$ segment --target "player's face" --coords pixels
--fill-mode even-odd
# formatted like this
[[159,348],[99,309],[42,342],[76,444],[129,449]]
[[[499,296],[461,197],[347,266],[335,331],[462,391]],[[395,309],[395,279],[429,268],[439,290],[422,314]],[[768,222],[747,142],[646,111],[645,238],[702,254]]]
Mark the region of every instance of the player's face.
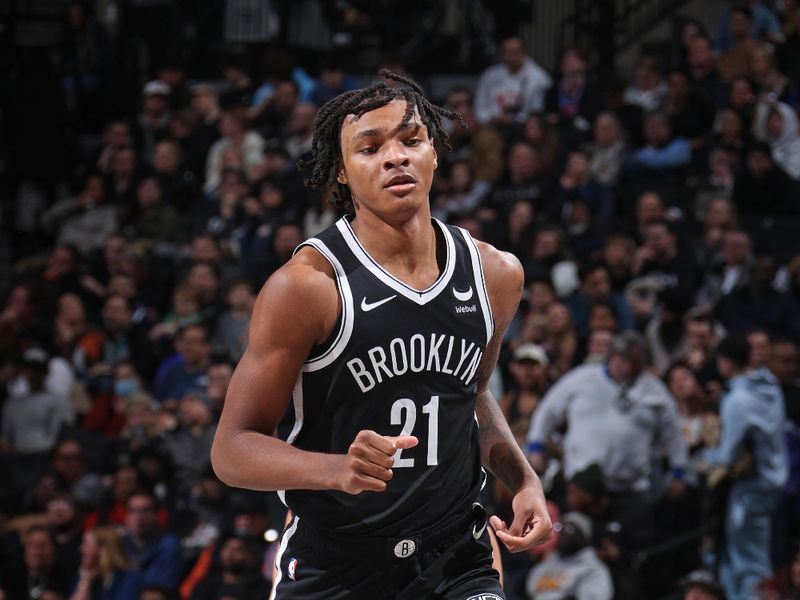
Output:
[[411,211],[416,212],[420,207],[427,206],[434,171],[437,165],[437,157],[433,142],[416,111],[407,126],[400,128],[406,109],[406,101],[395,100],[382,107],[366,113],[359,118],[349,114],[345,119],[341,133],[343,165],[338,177],[339,182],[348,185],[354,200],[356,211],[363,210],[385,215]]

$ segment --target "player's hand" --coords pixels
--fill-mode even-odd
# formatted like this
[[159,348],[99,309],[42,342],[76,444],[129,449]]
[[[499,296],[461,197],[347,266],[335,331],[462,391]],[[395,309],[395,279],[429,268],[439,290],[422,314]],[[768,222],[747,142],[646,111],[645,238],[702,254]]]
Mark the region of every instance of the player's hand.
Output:
[[553,531],[551,520],[548,514],[544,497],[540,490],[532,487],[525,487],[513,497],[512,506],[514,518],[510,526],[494,514],[490,519],[490,523],[500,541],[513,553],[521,552],[546,541],[552,537]]
[[346,455],[341,456],[335,476],[334,488],[354,495],[366,491],[380,492],[386,490],[387,482],[393,477],[392,468],[394,464],[394,455],[398,449],[412,448],[418,444],[418,439],[413,436],[383,436],[371,430],[362,430],[357,434]]

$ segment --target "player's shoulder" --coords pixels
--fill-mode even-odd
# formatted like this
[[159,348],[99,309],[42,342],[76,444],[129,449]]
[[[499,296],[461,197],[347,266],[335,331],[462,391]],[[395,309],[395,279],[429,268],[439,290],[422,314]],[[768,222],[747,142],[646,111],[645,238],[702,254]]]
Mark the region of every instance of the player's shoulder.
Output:
[[490,244],[479,240],[475,240],[476,245],[482,262],[485,279],[490,290],[497,286],[508,291],[521,290],[524,280],[524,271],[519,259],[511,253],[499,250]]
[[337,293],[333,267],[321,254],[312,248],[306,246],[300,248],[289,261],[278,269],[265,283],[259,295],[260,299],[267,301],[272,305],[277,301],[297,302],[312,301],[316,299],[335,297]]

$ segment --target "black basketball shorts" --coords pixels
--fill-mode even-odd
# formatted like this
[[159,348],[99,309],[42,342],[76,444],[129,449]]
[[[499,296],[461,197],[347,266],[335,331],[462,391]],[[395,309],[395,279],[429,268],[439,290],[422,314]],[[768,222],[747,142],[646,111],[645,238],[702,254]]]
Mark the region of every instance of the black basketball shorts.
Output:
[[492,550],[488,535],[483,524],[476,531],[472,526],[448,543],[427,551],[423,550],[403,558],[408,551],[408,544],[398,543],[395,552],[396,557],[371,560],[352,560],[334,556],[330,551],[322,552],[301,535],[296,535],[298,522],[295,518],[285,531],[276,560],[278,569],[270,600],[411,600],[434,599],[461,600],[505,600],[497,572],[492,566]]

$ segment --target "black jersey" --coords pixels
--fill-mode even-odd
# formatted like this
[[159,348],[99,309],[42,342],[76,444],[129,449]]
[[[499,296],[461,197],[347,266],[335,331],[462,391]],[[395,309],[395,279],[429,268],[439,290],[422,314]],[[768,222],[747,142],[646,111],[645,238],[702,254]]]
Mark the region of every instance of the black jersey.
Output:
[[446,263],[438,279],[426,290],[413,289],[387,272],[364,250],[345,217],[301,246],[312,246],[332,264],[341,301],[338,328],[326,344],[308,357],[296,382],[290,407],[278,428],[281,438],[303,450],[345,454],[359,431],[369,428],[382,435],[415,435],[419,440],[417,447],[398,451],[386,491],[351,495],[344,492],[293,490],[280,493],[285,502],[299,516],[321,527],[352,535],[395,536],[422,529],[474,502],[483,483],[475,408],[477,369],[494,328],[480,258],[475,242],[466,231],[433,220],[433,225],[445,240]]

